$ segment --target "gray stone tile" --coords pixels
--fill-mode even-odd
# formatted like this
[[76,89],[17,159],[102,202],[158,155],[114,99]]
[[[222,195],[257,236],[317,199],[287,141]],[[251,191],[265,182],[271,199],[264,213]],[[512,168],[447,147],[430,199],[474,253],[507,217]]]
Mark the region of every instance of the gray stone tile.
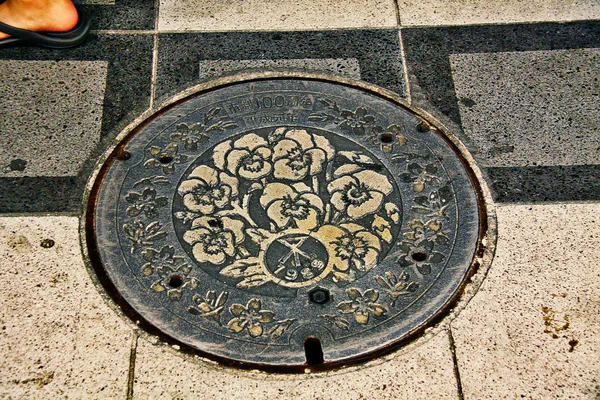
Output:
[[108,65],[107,61],[34,61],[0,60],[0,72],[4,78],[0,82],[0,96],[3,100],[0,104],[0,146],[3,150],[0,154],[0,176],[8,177],[39,176],[76,176],[84,162],[96,145],[100,137],[103,105]]
[[400,17],[403,26],[418,26],[485,24],[552,21],[568,21],[596,19],[600,18],[600,3],[595,1],[577,0],[536,0],[522,1],[514,0],[510,1],[498,0],[454,0],[449,2],[441,0],[399,0]]
[[79,222],[77,218],[63,217],[21,218],[0,218],[0,305],[0,372],[0,398],[126,398],[132,332],[126,322],[110,309],[92,282],[83,262],[79,246]]
[[159,11],[159,31],[179,31],[183,30],[204,31],[281,30],[287,31],[313,29],[355,28],[360,27],[395,27],[397,22],[394,0],[351,0],[335,1],[331,0],[316,2],[309,0],[281,0],[276,2],[257,0],[238,0],[224,2],[220,0],[191,0],[185,1],[161,0]]
[[330,58],[328,59],[279,59],[271,60],[267,59],[251,60],[204,60],[200,61],[200,78],[207,78],[222,75],[231,74],[243,70],[258,70],[265,71],[277,69],[292,69],[323,72],[332,72],[349,78],[360,79],[360,68],[359,61],[355,58]]
[[505,205],[497,208],[498,226],[498,240],[495,259],[480,290],[452,324],[458,363],[465,399],[525,398],[532,399],[595,399],[600,394],[600,271],[597,266],[600,255],[600,204],[571,204],[567,205]]
[[463,127],[466,135],[472,139],[479,152],[479,158],[483,166],[496,167],[573,165],[599,164],[600,136],[598,129],[598,116],[600,112],[600,90],[597,67],[600,63],[600,48],[587,49],[466,54],[455,54],[450,56],[453,78]]
[[183,399],[187,398],[234,399],[348,399],[449,399],[458,398],[458,393],[447,331],[442,331],[431,339],[413,347],[408,351],[401,351],[384,359],[355,368],[325,373],[298,375],[278,375],[224,368],[201,360],[183,356],[161,345],[153,345],[145,339],[139,339],[136,361],[135,383],[133,391],[135,399],[161,398]]

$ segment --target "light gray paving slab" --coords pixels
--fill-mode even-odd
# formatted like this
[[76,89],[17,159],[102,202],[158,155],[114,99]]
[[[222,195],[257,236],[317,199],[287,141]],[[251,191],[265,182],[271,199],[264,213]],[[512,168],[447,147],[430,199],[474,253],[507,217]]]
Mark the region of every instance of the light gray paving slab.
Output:
[[600,160],[600,133],[598,126],[598,117],[600,113],[600,87],[597,67],[600,63],[600,49],[583,49],[577,50],[534,51],[503,53],[457,54],[450,56],[455,89],[464,131],[472,139],[479,153],[479,159],[485,166],[500,167],[546,165],[571,165],[598,164]]
[[124,398],[127,391],[127,382],[132,334],[126,323],[111,310],[99,294],[83,264],[79,244],[79,219],[71,217],[0,218],[0,328],[0,398]]
[[12,177],[57,176],[75,176],[88,156],[99,140],[102,120],[102,112],[108,65],[107,61],[38,61],[0,60],[0,100],[0,166],[0,176]]
[[596,19],[600,18],[600,2],[584,0],[531,0],[527,1],[513,0],[453,0],[449,1],[437,0],[398,0],[402,26],[437,25],[453,25],[486,24],[552,21],[567,21]]
[[452,324],[459,368],[465,399],[525,398],[530,399],[597,399],[600,394],[600,270],[597,265],[600,258],[600,204],[571,204],[567,205],[514,205],[497,207],[499,233],[495,259],[480,290]]
[[242,0],[223,1],[219,0],[160,0],[159,31],[182,30],[207,31],[281,30],[286,31],[309,29],[325,29],[371,27],[396,27],[397,21],[394,0],[328,0],[316,2],[311,0],[282,0],[278,1]]
[[312,71],[335,73],[349,78],[360,79],[360,68],[359,61],[355,58],[331,58],[327,59],[305,59],[247,60],[204,60],[200,61],[200,78],[206,78],[233,73],[244,70],[259,70],[264,71],[280,69],[294,69]]
[[181,399],[192,398],[221,399],[345,399],[457,399],[458,393],[447,331],[442,331],[434,337],[409,351],[400,353],[358,368],[317,374],[283,375],[244,371],[220,367],[202,360],[185,357],[162,345],[151,344],[148,340],[140,338],[137,352],[134,391],[134,399],[158,398],[163,399]]
[[600,62],[600,49],[588,49],[469,54],[456,54],[450,56],[454,83],[464,132],[474,141],[482,165],[492,167],[573,165],[600,164],[600,132],[598,123],[600,112],[600,87],[598,69]]

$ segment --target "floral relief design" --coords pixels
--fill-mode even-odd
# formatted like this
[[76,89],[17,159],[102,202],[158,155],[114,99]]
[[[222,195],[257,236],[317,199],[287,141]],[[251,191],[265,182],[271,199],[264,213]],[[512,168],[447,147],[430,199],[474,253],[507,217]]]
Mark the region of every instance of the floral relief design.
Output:
[[228,256],[233,256],[236,252],[236,246],[244,241],[243,222],[233,219],[227,217],[223,217],[218,220],[208,216],[204,216],[194,220],[189,231],[184,234],[183,239],[192,246],[192,251],[195,258],[200,263],[207,262],[214,265],[218,265],[223,264]]
[[373,289],[368,289],[362,293],[358,288],[349,288],[345,290],[350,301],[345,301],[338,304],[337,307],[342,314],[353,314],[355,321],[362,325],[366,325],[369,321],[371,316],[376,317],[384,316],[388,311],[383,305],[376,303],[379,297],[379,293]]
[[418,288],[419,284],[410,280],[409,273],[403,272],[397,276],[392,271],[388,271],[382,276],[375,276],[375,279],[379,285],[383,288],[385,293],[389,296],[389,301],[391,306],[394,306],[399,297],[413,294]]
[[264,330],[263,325],[273,322],[275,314],[271,311],[265,310],[261,310],[261,300],[252,298],[254,299],[249,300],[246,306],[237,303],[232,305],[229,309],[234,318],[229,321],[227,325],[228,329],[236,333],[238,333],[246,329],[248,333],[251,337],[257,337],[262,335]]
[[260,199],[260,203],[274,223],[281,229],[291,226],[308,230],[312,230],[317,226],[322,214],[324,210],[324,204],[320,197],[313,193],[310,187],[302,183],[298,183],[291,186],[280,183],[268,183]]
[[282,286],[301,287],[325,278],[340,284],[353,281],[376,266],[383,251],[388,251],[393,237],[398,234],[401,212],[393,199],[397,192],[391,180],[373,158],[359,151],[337,151],[326,136],[308,130],[282,127],[248,133],[219,143],[206,153],[184,178],[176,189],[184,209],[175,213],[184,232],[181,236],[184,242],[190,245],[195,260],[202,265],[217,267],[219,276],[236,281],[238,288],[258,287],[271,282]]
[[446,258],[442,253],[433,251],[434,246],[434,242],[426,240],[422,240],[418,241],[404,241],[400,243],[399,248],[405,253],[397,259],[401,267],[412,267],[415,273],[420,277],[431,274],[432,269],[431,265],[441,263]]
[[303,180],[308,176],[312,176],[322,171],[324,163],[330,160],[334,154],[334,149],[325,137],[318,135],[310,135],[304,130],[289,130],[284,134],[274,147],[273,154],[273,158],[275,170],[274,174],[275,178],[284,179],[295,181]]
[[173,247],[169,246],[165,246],[159,251],[149,247],[142,252],[142,257],[147,261],[141,268],[142,275],[147,276],[152,276],[157,275],[159,279],[152,284],[151,288],[157,292],[167,291],[168,296],[173,300],[179,300],[182,294],[182,290],[187,288],[194,289],[197,287],[198,283],[195,278],[187,278],[192,269],[188,265],[184,263],[184,257],[179,257],[174,255],[175,251]]
[[148,149],[148,153],[153,157],[149,159],[143,164],[148,168],[161,168],[164,174],[173,174],[175,170],[175,164],[180,164],[187,161],[187,156],[178,154],[178,147],[175,143],[170,143],[163,149],[157,146],[153,146]]
[[167,232],[160,230],[163,228],[158,221],[154,221],[146,225],[141,220],[135,220],[132,224],[123,224],[123,229],[126,234],[128,239],[131,243],[131,254],[144,247],[153,245],[154,241],[159,240],[167,236]]
[[199,294],[195,294],[192,299],[196,305],[188,307],[188,312],[194,315],[197,315],[206,318],[212,319],[221,325],[221,321],[220,318],[225,306],[228,296],[228,292],[221,292],[218,296],[214,290],[209,290],[204,297]]
[[148,187],[143,190],[141,194],[136,192],[131,192],[126,195],[125,200],[132,205],[127,208],[126,212],[129,217],[135,217],[143,213],[147,218],[152,219],[158,217],[158,208],[166,206],[168,203],[168,198],[161,196],[157,196],[157,191],[153,188]]
[[188,210],[206,215],[212,213],[217,209],[222,209],[229,203],[230,198],[238,195],[238,181],[235,177],[224,172],[219,171],[204,165],[201,165],[193,170],[185,181],[181,183],[178,189],[178,193],[183,197],[183,203]]

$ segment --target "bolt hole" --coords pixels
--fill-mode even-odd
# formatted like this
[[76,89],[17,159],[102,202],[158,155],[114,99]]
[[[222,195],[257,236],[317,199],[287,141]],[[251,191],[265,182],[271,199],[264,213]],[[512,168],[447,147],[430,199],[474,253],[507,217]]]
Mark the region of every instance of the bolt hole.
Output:
[[167,164],[173,161],[173,157],[171,155],[165,154],[161,154],[158,159],[160,163]]
[[416,251],[412,253],[412,257],[415,261],[420,262],[425,261],[427,258],[427,253],[423,251]]
[[116,157],[117,159],[122,161],[127,160],[130,158],[131,158],[131,154],[129,151],[122,149],[120,149],[117,154]]
[[314,337],[309,337],[305,339],[304,344],[305,353],[306,361],[308,365],[319,365],[323,364],[324,360],[322,348],[321,343],[319,339]]
[[51,239],[45,239],[41,241],[40,246],[44,248],[50,248],[54,246],[55,245],[55,241]]
[[174,287],[172,288],[177,288],[183,285],[183,280],[182,276],[175,274],[170,276],[168,282],[169,286]]
[[424,122],[422,122],[417,125],[417,131],[423,133],[428,132],[430,129],[429,125]]
[[207,221],[209,226],[214,228],[219,227],[223,227],[220,225],[222,225],[221,221],[216,219],[211,219]]
[[392,143],[394,139],[394,135],[391,133],[384,133],[380,135],[380,141],[383,143]]

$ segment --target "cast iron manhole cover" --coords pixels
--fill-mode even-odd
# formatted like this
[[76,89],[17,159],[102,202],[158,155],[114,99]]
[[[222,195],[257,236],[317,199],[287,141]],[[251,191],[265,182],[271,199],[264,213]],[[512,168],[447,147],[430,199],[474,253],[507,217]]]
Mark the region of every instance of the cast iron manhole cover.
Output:
[[401,342],[431,321],[456,294],[472,266],[480,231],[479,208],[473,182],[460,156],[437,131],[425,129],[420,118],[406,108],[374,92],[329,82],[305,79],[266,79],[239,83],[192,95],[151,117],[127,137],[104,164],[91,197],[88,215],[88,241],[91,252],[125,301],[150,324],[177,341],[219,359],[256,366],[299,367],[310,365],[339,365],[378,354]]

